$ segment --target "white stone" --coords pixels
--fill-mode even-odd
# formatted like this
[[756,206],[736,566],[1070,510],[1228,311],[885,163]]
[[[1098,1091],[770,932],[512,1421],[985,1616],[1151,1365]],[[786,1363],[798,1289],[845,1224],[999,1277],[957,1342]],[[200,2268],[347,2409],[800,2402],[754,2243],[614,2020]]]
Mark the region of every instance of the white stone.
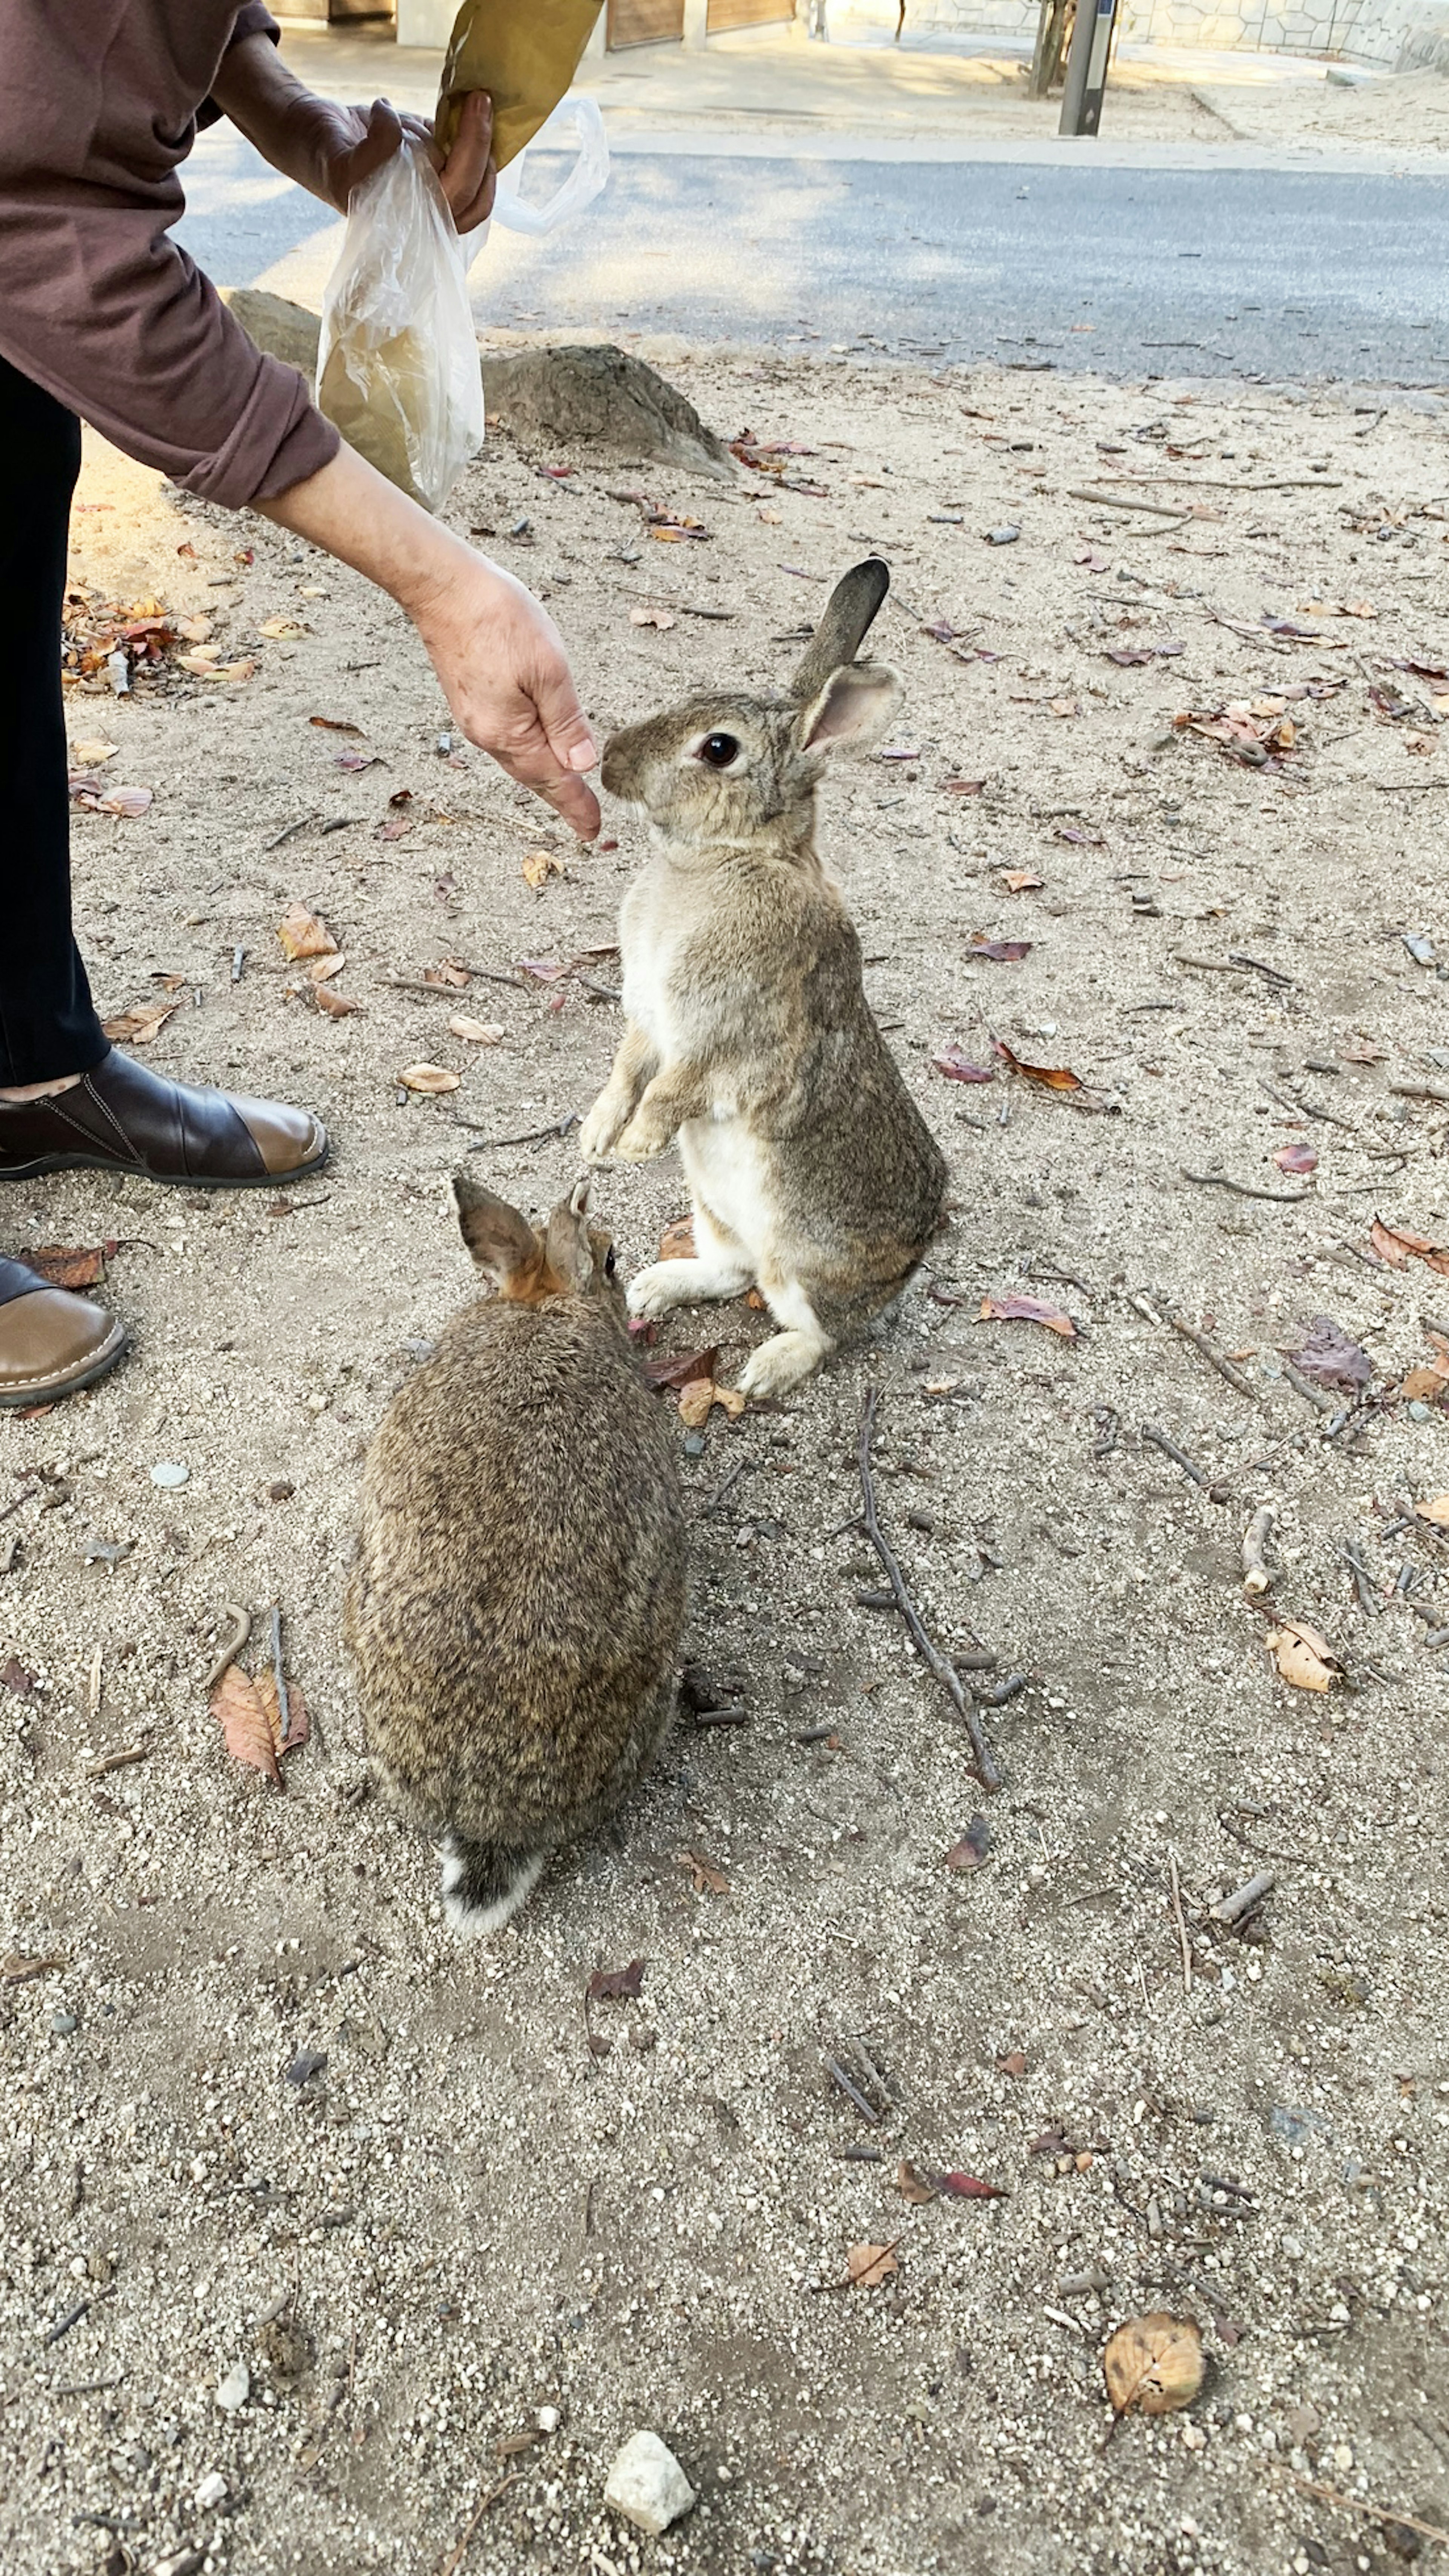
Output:
[[542,2405],[537,2411],[536,2419],[539,2431],[545,2435],[551,2435],[558,2431],[561,2420],[560,2410],[554,2405]]
[[150,1480],[159,1487],[167,1489],[179,1488],[189,1481],[190,1468],[177,1462],[159,1461],[150,1468]]
[[655,2433],[640,2430],[624,2444],[613,2463],[604,2492],[604,2502],[649,2535],[656,2536],[693,2507],[697,2497],[675,2456]]
[[238,2360],[224,2374],[216,2390],[216,2404],[223,2411],[234,2414],[245,2406],[250,2393],[250,2375],[246,2362]]
[[222,2503],[228,2494],[228,2482],[224,2475],[214,2470],[204,2477],[195,2492],[193,2501],[196,2508],[203,2511],[209,2511]]

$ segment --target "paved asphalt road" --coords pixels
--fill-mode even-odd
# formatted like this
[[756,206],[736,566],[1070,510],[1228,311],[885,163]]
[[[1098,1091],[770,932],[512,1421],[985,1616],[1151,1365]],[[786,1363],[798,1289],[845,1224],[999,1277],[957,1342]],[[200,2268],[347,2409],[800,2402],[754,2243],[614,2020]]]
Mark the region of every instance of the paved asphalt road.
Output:
[[[1066,167],[1034,161],[882,161],[717,154],[618,152],[605,196],[573,228],[536,241],[494,230],[471,280],[479,319],[544,328],[676,330],[689,336],[800,345],[849,343],[949,361],[993,358],[1123,374],[1218,375],[1449,387],[1449,178],[1237,168]],[[268,283],[316,304],[342,228],[264,166],[228,127],[203,135],[188,173],[190,205],[179,236],[220,284]],[[541,163],[528,187],[553,185]]]

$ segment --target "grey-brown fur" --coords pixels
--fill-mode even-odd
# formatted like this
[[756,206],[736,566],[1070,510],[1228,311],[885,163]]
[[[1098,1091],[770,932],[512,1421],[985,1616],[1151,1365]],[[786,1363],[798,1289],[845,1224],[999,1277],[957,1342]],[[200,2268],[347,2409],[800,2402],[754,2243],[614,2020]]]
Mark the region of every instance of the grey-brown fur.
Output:
[[[706,692],[609,739],[603,784],[650,815],[655,848],[620,911],[627,1028],[609,1080],[581,1131],[584,1157],[653,1158],[677,1136],[693,1194],[696,1259],[652,1265],[632,1283],[631,1309],[652,1316],[695,1298],[733,1295],[755,1281],[783,1329],[753,1354],[740,1383],[754,1396],[782,1393],[898,1296],[941,1223],[946,1169],[863,996],[860,945],[839,891],[815,850],[815,788],[831,747],[874,738],[898,702],[894,673],[852,659],[887,588],[884,565],[860,564],[839,585],[785,697]],[[710,767],[704,748],[720,736],[740,746],[727,768]]]
[[663,1410],[644,1382],[630,1343],[607,1234],[585,1224],[582,1189],[555,1209],[541,1237],[507,1204],[462,1174],[453,1185],[465,1241],[500,1293],[465,1307],[392,1402],[367,1452],[359,1544],[345,1610],[367,1740],[392,1797],[409,1821],[444,1839],[444,1891],[450,1917],[462,1931],[490,1929],[523,1900],[547,1853],[600,1825],[650,1765],[671,1720],[685,1595],[685,1537],[675,1450]]

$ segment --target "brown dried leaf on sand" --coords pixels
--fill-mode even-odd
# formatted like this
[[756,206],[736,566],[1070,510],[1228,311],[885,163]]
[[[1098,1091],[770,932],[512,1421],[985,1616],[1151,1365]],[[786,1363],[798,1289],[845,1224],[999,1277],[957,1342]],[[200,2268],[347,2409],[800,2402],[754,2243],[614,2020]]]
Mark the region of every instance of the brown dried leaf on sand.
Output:
[[677,1861],[692,1872],[693,1892],[698,1895],[709,1893],[719,1896],[729,1893],[730,1882],[726,1874],[703,1855],[689,1849],[676,1855]]
[[1315,1628],[1302,1620],[1284,1619],[1267,1639],[1279,1676],[1292,1687],[1321,1692],[1329,1690],[1338,1661],[1330,1645]]
[[553,852],[541,849],[526,853],[521,863],[521,872],[527,884],[536,891],[541,890],[551,877],[564,878],[566,871],[563,859]]
[[299,902],[293,902],[285,911],[278,926],[278,936],[287,960],[294,961],[337,953],[338,943],[322,921]]
[[1414,1509],[1417,1516],[1437,1528],[1449,1529],[1449,1492],[1416,1503]]
[[894,2247],[858,2244],[850,2247],[847,2253],[847,2281],[852,2286],[868,2288],[880,2286],[899,2272],[899,2266]]
[[1165,2311],[1125,2320],[1110,2339],[1103,2354],[1104,2375],[1112,2408],[1118,2416],[1134,2409],[1148,2415],[1180,2410],[1191,2404],[1201,2390],[1204,2368],[1200,2331],[1194,2320],[1177,2318]]
[[132,1007],[103,1023],[104,1034],[113,1041],[132,1046],[144,1046],[150,1044],[178,1007],[174,1001],[159,1005],[149,1003]]
[[1449,1276],[1449,1248],[1435,1246],[1430,1239],[1408,1229],[1392,1227],[1376,1215],[1369,1232],[1372,1249],[1390,1266],[1404,1268],[1411,1256],[1421,1259],[1430,1267]]
[[307,1740],[308,1720],[303,1694],[296,1683],[287,1682],[288,1732],[284,1745],[275,1676],[268,1670],[253,1679],[238,1665],[230,1664],[222,1674],[211,1695],[210,1707],[222,1728],[227,1750],[241,1763],[257,1770],[279,1789],[286,1787],[280,1764],[283,1756],[297,1750]]
[[685,1259],[695,1257],[695,1243],[691,1216],[686,1215],[667,1222],[659,1240],[657,1260],[664,1261]]
[[1036,1322],[1070,1341],[1080,1337],[1080,1329],[1068,1313],[1043,1301],[1022,1295],[1008,1294],[1000,1296],[987,1296],[982,1299],[977,1320],[1022,1320]]
[[417,1063],[402,1070],[395,1079],[410,1091],[425,1095],[441,1095],[457,1089],[461,1083],[461,1076],[454,1071],[426,1063]]
[[316,986],[315,997],[317,1006],[325,1015],[335,1018],[341,1018],[352,1015],[362,1010],[364,1006],[357,1000],[335,992],[328,983]]
[[448,1026],[450,1033],[470,1043],[487,1046],[495,1046],[502,1043],[505,1033],[502,1024],[485,1023],[464,1014],[449,1019]]
[[101,1284],[105,1277],[105,1265],[119,1247],[117,1239],[112,1238],[102,1245],[87,1247],[44,1246],[28,1248],[24,1256],[26,1265],[54,1286],[70,1290],[82,1290]]

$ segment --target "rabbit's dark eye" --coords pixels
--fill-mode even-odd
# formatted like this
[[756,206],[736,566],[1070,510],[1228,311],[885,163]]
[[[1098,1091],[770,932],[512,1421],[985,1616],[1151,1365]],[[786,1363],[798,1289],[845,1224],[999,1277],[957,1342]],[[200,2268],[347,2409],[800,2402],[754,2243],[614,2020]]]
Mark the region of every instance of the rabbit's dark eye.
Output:
[[606,1277],[612,1279],[615,1275],[617,1263],[615,1249],[611,1246],[606,1255],[604,1267]]
[[705,738],[700,747],[698,756],[706,764],[716,769],[723,769],[729,766],[739,752],[740,746],[736,738],[725,732],[714,732]]

